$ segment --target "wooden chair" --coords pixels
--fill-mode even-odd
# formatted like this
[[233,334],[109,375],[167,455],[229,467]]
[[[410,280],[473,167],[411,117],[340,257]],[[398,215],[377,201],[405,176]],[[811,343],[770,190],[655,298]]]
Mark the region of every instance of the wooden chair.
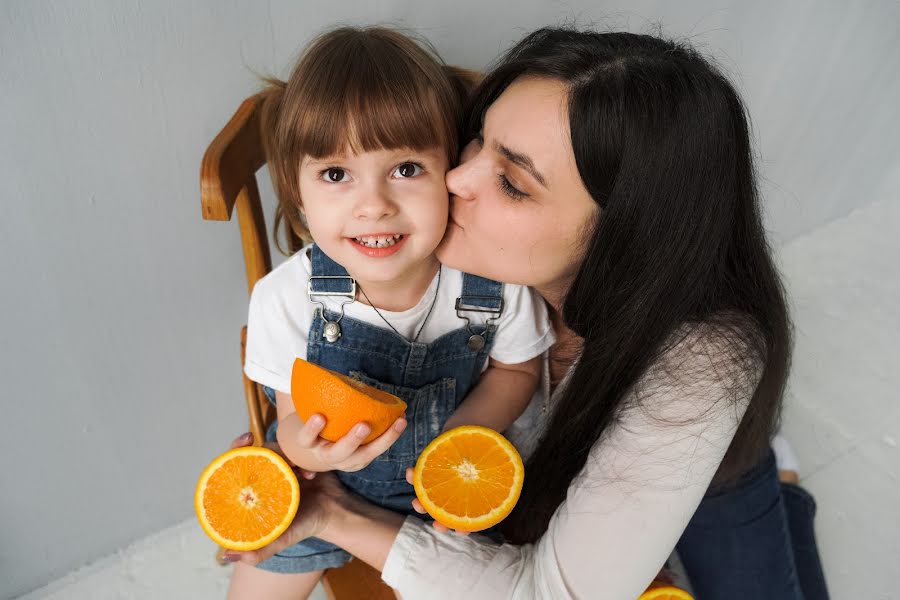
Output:
[[[204,220],[229,221],[236,205],[247,280],[248,297],[256,282],[271,270],[271,259],[265,223],[255,173],[266,163],[260,137],[257,109],[258,95],[244,100],[233,116],[208,147],[203,158],[200,172],[202,215]],[[354,560],[343,567],[327,570],[322,583],[330,600],[394,600],[395,596],[390,587],[383,583],[379,572],[360,560]],[[249,427],[258,446],[265,438],[265,431],[275,417],[275,411],[264,395],[261,387],[243,375],[243,385],[249,418]],[[242,375],[245,356],[246,326],[242,326],[240,337]],[[297,237],[288,241],[291,252],[298,250],[303,244]]]

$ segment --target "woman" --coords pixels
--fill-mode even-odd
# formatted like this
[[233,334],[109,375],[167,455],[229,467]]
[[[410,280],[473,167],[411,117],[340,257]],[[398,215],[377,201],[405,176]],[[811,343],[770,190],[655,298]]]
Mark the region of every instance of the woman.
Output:
[[[825,588],[801,590],[798,567],[768,441],[777,419],[789,363],[789,324],[782,288],[770,257],[760,218],[747,124],[742,102],[728,81],[690,48],[648,36],[542,29],[526,37],[506,54],[475,92],[470,122],[473,141],[465,148],[462,164],[447,174],[452,220],[438,254],[444,264],[490,278],[535,286],[551,308],[559,341],[550,352],[546,422],[533,424],[541,439],[526,463],[526,483],[516,510],[502,525],[508,543],[500,546],[480,536],[461,537],[367,504],[343,492],[329,474],[320,475],[304,489],[304,506],[284,538],[256,553],[231,553],[228,558],[253,563],[310,534],[337,544],[382,571],[384,579],[405,598],[634,598],[649,584],[677,543],[698,598],[821,598]],[[809,579],[819,586],[820,571]]]

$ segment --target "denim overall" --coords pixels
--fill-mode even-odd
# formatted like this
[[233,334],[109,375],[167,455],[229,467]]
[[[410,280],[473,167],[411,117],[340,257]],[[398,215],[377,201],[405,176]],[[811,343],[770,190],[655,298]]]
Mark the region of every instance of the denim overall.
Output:
[[[392,330],[348,317],[320,308],[316,310],[308,335],[307,360],[398,396],[407,403],[407,428],[389,449],[360,471],[350,473],[337,471],[336,475],[346,487],[376,504],[400,513],[422,517],[411,508],[411,501],[415,496],[413,487],[405,479],[405,468],[412,467],[427,444],[440,434],[445,423],[477,381],[491,348],[495,333],[494,326],[470,326],[466,311],[487,313],[490,321],[498,317],[503,309],[502,284],[464,273],[461,296],[456,302],[460,326],[428,344],[408,341]],[[302,573],[340,566],[351,560],[350,554],[335,545],[316,538],[309,538],[258,564],[260,568],[275,572]],[[326,255],[314,244],[311,248],[312,275],[308,289],[311,299],[315,301],[319,295],[344,294],[349,302],[356,285],[345,269]],[[324,333],[325,325],[338,321],[341,333],[337,340],[328,342]],[[485,343],[469,343],[473,335],[480,335]],[[268,440],[275,440],[275,422],[268,432]],[[274,402],[274,390],[264,387],[268,399]]]

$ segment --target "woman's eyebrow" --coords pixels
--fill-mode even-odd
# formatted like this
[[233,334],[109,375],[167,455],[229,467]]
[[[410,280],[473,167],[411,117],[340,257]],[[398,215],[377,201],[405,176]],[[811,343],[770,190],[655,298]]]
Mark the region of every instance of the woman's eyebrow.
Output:
[[536,168],[531,158],[524,154],[516,152],[501,144],[495,141],[493,145],[495,150],[511,162],[521,167],[531,174],[543,187],[547,188],[546,180]]

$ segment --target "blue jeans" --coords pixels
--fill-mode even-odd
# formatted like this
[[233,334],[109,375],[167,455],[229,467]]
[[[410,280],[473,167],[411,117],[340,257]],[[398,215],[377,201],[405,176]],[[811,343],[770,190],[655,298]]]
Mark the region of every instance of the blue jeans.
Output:
[[813,523],[816,507],[813,498],[799,486],[779,483],[774,457],[771,453],[765,460],[745,474],[735,485],[708,491],[680,539],[677,548],[697,600],[828,600],[828,594],[814,534]]

